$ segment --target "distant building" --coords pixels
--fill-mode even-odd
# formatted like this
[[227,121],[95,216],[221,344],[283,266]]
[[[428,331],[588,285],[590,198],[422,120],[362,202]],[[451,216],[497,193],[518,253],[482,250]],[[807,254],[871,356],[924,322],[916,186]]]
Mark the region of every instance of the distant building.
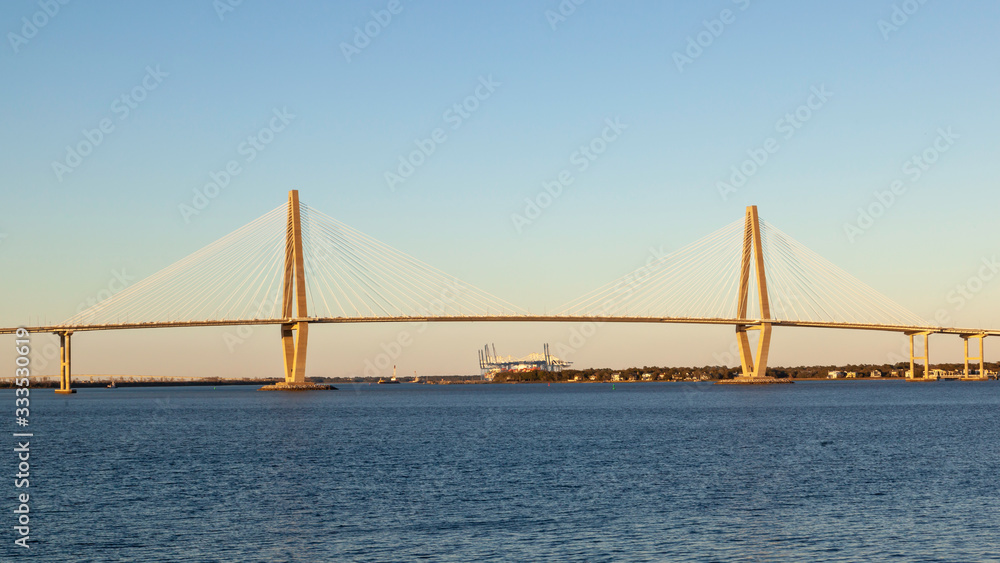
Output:
[[857,372],[847,372],[846,377],[849,378],[856,378],[857,376]]
[[492,380],[496,374],[504,372],[524,372],[537,371],[560,372],[565,368],[570,366],[572,362],[564,361],[550,354],[548,343],[543,346],[543,354],[533,353],[523,358],[515,359],[510,357],[502,358],[496,355],[495,346],[491,352],[489,345],[479,352],[480,367],[483,377],[488,380]]
[[883,374],[880,370],[872,370],[870,373],[870,377],[873,378],[881,378]]
[[646,372],[648,373],[642,373],[641,377],[643,381],[648,381],[652,380],[654,374]]
[[828,379],[837,379],[846,377],[846,373],[842,371],[829,371],[828,374]]
[[618,372],[611,374],[612,380],[613,381],[621,381],[621,374]]

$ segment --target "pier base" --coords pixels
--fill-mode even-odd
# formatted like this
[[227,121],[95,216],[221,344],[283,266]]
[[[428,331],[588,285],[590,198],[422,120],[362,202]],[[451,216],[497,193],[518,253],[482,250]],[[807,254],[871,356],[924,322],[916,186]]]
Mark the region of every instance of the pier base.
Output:
[[331,385],[310,383],[309,382],[299,383],[278,382],[274,384],[261,387],[259,390],[266,391],[301,391],[324,390],[337,390],[337,388]]
[[795,383],[790,378],[780,379],[768,376],[757,376],[755,377],[739,376],[735,378],[721,380],[714,382],[717,384],[750,385],[788,384]]
[[55,392],[57,394],[72,394],[77,393],[77,389],[56,389]]

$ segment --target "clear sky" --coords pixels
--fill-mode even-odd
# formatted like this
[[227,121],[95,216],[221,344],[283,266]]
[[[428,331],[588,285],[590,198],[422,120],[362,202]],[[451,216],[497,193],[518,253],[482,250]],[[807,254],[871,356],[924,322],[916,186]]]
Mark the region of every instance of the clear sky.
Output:
[[[144,278],[277,206],[293,187],[310,206],[532,312],[552,309],[643,264],[651,249],[675,250],[741,217],[745,205],[758,204],[762,218],[926,319],[944,312],[952,325],[1000,328],[1000,275],[986,279],[982,262],[1000,254],[1000,111],[1000,4],[990,1],[698,2],[416,2],[406,1],[264,3],[260,1],[90,2],[5,2],[0,10],[2,129],[0,136],[0,325],[62,321],[88,300],[120,287],[117,276]],[[402,331],[411,331],[414,342],[393,359],[403,373],[473,373],[478,346],[495,341],[498,352],[519,356],[570,340],[574,325],[526,325],[338,326],[313,329],[309,375],[358,375]],[[75,337],[75,373],[205,374],[277,376],[281,369],[276,327],[258,328],[240,345],[213,329],[86,334]],[[579,366],[704,365],[724,360],[734,341],[731,327],[605,326],[568,358]],[[813,330],[776,330],[771,365],[885,360],[903,341],[901,336]],[[225,189],[195,215],[178,209],[233,159],[241,165]],[[530,225],[511,220],[563,170],[574,180]],[[583,171],[576,152],[604,131],[608,119],[625,127]],[[418,141],[435,137],[434,151],[402,181],[387,179]],[[731,184],[732,171],[772,139],[768,159],[739,188]],[[956,337],[936,337],[932,359],[956,361],[962,348]],[[858,216],[896,183],[899,193],[871,224]],[[471,112],[448,111],[479,93]],[[243,143],[272,125],[258,149]],[[1000,344],[988,342],[988,353],[996,360]],[[958,286],[978,289],[959,299]],[[66,154],[82,144],[85,155]]]

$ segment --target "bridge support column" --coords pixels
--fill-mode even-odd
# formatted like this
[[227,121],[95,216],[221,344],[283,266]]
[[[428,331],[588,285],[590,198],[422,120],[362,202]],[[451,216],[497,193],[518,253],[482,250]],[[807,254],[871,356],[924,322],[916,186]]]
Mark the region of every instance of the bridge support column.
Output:
[[284,356],[285,385],[306,385],[305,372],[308,337],[308,323],[304,322],[281,325],[281,334]]
[[[913,379],[917,379],[915,369],[915,360],[923,360],[925,369],[923,378],[930,378],[929,359],[929,338],[930,332],[923,332],[906,333],[908,334],[910,342],[910,366],[909,377]],[[924,356],[914,356],[914,336],[924,336]]]
[[[985,334],[964,334],[959,336],[963,339],[964,347],[964,377],[970,377],[969,360],[979,360],[979,376],[986,379],[984,353],[984,346]],[[969,338],[979,338],[979,356],[969,356]]]
[[60,340],[60,386],[55,392],[61,394],[69,394],[76,393],[76,390],[71,388],[71,340],[72,332],[57,332]]
[[284,367],[284,381],[262,387],[262,390],[296,390],[335,389],[331,386],[314,384],[306,381],[305,374],[308,339],[308,319],[300,207],[297,189],[289,192],[282,314],[287,321],[281,325],[281,333]]
[[[750,322],[736,327],[737,338],[740,354],[742,372],[740,376],[730,380],[720,380],[719,383],[749,384],[792,383],[790,379],[777,379],[766,375],[767,365],[772,327],[770,313],[759,220],[756,206],[749,206],[746,210],[745,226],[738,299],[738,319],[747,319],[751,267],[756,275],[757,294],[760,307],[760,322]],[[759,330],[760,334],[755,355],[751,349],[748,330]]]
[[[765,377],[769,350],[769,346],[772,328],[770,323],[763,323],[758,325],[742,326],[736,328],[741,361],[742,377],[747,378],[760,378]],[[756,354],[751,349],[748,332],[750,330],[756,330],[760,331]]]

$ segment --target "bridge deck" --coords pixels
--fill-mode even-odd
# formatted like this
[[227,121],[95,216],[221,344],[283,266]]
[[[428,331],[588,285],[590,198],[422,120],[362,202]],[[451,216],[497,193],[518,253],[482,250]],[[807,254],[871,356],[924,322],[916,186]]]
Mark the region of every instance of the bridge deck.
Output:
[[[124,323],[97,325],[49,325],[20,327],[34,333],[78,332],[108,330],[125,330],[161,328],[282,325],[299,322],[314,324],[416,322],[550,322],[573,323],[587,322],[604,323],[652,323],[751,326],[766,322],[758,319],[664,317],[606,316],[496,315],[492,316],[362,317],[320,317],[312,318],[185,321],[146,323]],[[880,331],[905,333],[924,332],[936,334],[1000,336],[1000,330],[922,326],[887,325],[778,320],[767,320],[773,327],[801,327]],[[0,334],[13,334],[19,327],[0,328]]]

